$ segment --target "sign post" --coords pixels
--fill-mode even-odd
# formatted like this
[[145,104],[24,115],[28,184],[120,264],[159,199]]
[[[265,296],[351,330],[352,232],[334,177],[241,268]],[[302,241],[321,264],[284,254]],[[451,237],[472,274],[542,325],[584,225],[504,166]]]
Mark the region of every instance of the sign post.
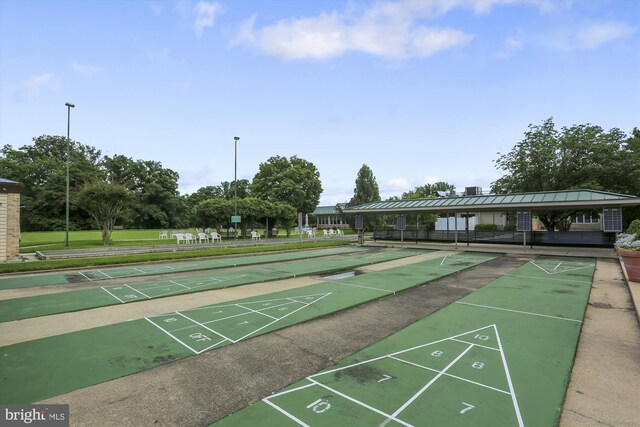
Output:
[[526,246],[526,232],[531,231],[531,211],[517,211],[517,224],[516,231],[523,231],[523,246]]
[[363,215],[356,215],[355,218],[355,227],[358,233],[358,244],[363,244],[364,242],[364,234],[363,236],[364,224]]
[[404,215],[398,215],[397,220],[396,228],[400,231],[401,243],[403,243],[403,233],[405,229],[406,231],[406,216]]

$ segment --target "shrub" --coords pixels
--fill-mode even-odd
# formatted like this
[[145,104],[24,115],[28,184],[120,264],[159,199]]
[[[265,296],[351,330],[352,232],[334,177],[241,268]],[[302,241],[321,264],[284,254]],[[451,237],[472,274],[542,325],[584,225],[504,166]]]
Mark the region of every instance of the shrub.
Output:
[[635,234],[630,234],[620,233],[614,245],[616,249],[640,250],[640,240],[638,240]]
[[630,234],[635,235],[637,239],[640,239],[640,219],[636,219],[631,222],[631,223],[629,227],[626,232],[626,234]]
[[516,227],[517,228],[515,224],[508,224],[504,226],[504,231],[510,231],[512,232],[516,231]]
[[475,227],[475,231],[493,231],[497,230],[497,225],[495,224],[477,224]]

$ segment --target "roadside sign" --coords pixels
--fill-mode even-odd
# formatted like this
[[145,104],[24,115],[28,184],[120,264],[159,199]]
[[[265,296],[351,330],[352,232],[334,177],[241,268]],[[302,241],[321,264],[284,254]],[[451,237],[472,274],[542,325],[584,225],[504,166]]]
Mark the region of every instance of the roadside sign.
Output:
[[231,223],[241,223],[241,217],[240,215],[236,216],[232,215],[231,218]]
[[397,220],[396,229],[401,231],[406,230],[406,216],[404,215],[398,215]]

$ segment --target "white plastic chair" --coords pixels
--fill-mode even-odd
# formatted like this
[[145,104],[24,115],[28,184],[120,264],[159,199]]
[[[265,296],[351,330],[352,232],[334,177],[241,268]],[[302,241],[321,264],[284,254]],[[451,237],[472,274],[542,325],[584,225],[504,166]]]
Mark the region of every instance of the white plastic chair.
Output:
[[189,244],[190,243],[195,243],[196,238],[193,234],[189,232],[184,235],[185,243]]
[[315,233],[313,229],[309,229],[305,232],[307,232],[307,237],[311,238],[314,237],[315,237]]
[[260,235],[257,231],[252,231],[250,232],[251,236],[251,240],[261,240],[261,236]]
[[201,232],[199,234],[198,232],[198,237],[199,243],[203,243],[203,240],[206,244],[207,243],[209,242],[209,238],[208,234]]
[[215,243],[216,241],[221,242],[222,240],[221,236],[219,233],[215,232],[211,232],[211,241]]
[[168,239],[168,234],[167,230],[162,230],[159,235],[159,238],[162,239]]
[[344,236],[344,231],[343,233],[342,229],[337,229],[337,236]]
[[186,243],[185,236],[183,233],[176,233],[175,235],[177,242],[177,244],[181,244],[179,243],[182,242]]

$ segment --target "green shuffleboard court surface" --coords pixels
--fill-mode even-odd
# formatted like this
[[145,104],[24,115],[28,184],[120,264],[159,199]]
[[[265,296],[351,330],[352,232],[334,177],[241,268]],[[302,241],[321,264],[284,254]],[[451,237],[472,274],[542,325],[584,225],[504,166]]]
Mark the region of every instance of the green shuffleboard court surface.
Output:
[[116,285],[4,300],[0,300],[0,322],[4,322],[34,317],[140,301],[176,295],[276,280],[342,270],[431,252],[415,249],[371,250],[351,252],[330,256],[322,256],[315,259],[300,260],[280,264],[276,267],[246,267],[224,272],[217,272],[185,278],[170,279],[158,281]]
[[214,424],[218,427],[245,425],[260,426],[326,426],[347,425],[370,426],[552,426],[557,424],[562,408],[591,285],[595,262],[587,259],[546,258],[532,261],[470,295],[328,369],[306,378]]
[[288,261],[326,256],[362,252],[368,249],[357,247],[337,247],[314,250],[295,251],[271,254],[230,257],[193,261],[159,263],[122,267],[105,268],[94,270],[70,271],[62,273],[44,273],[13,277],[0,278],[0,289],[11,289],[72,283],[91,282],[110,279],[203,270],[276,262]]
[[134,373],[182,358],[202,353],[249,338],[365,303],[436,279],[493,259],[498,255],[474,254],[439,258],[377,272],[372,272],[344,279],[332,280],[296,289],[137,320],[0,347],[2,358],[0,369],[0,403],[20,403],[33,402]]

